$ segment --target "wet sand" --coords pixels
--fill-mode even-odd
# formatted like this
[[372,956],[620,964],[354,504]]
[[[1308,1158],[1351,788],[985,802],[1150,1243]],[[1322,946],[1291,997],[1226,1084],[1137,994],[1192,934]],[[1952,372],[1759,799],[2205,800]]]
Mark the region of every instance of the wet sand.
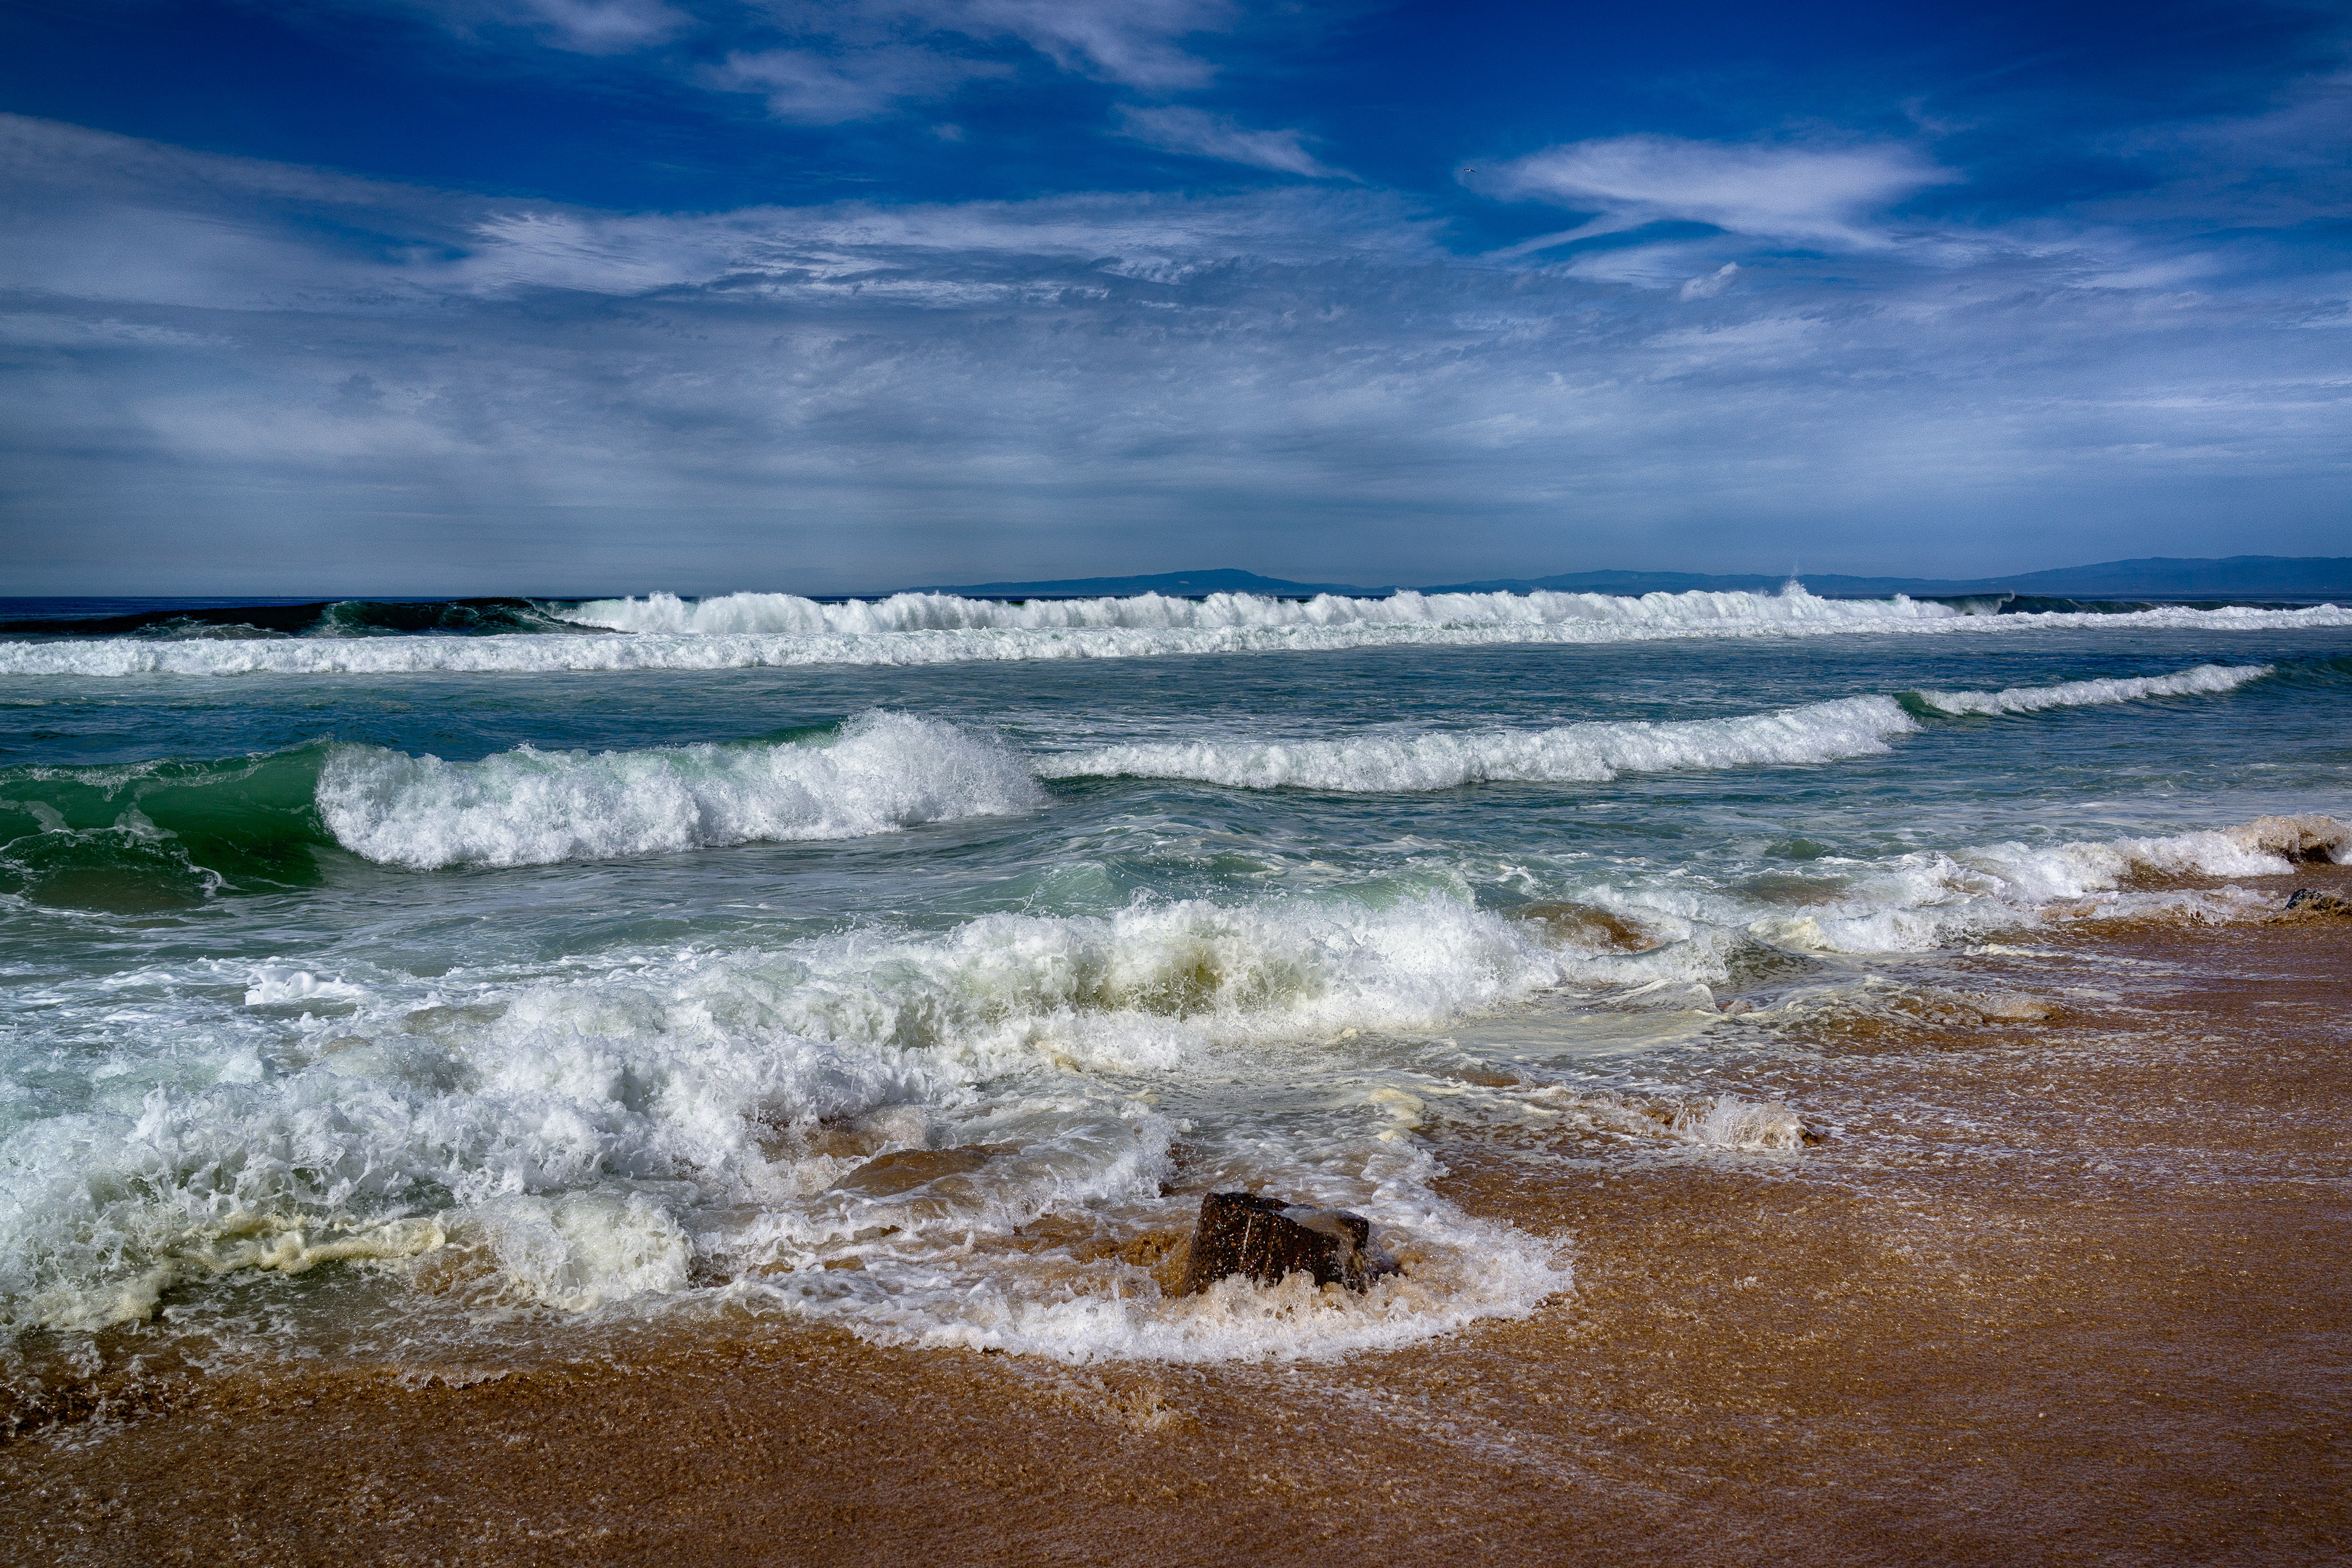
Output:
[[[1006,1355],[877,1350],[840,1332],[742,1321],[612,1340],[597,1356],[464,1386],[409,1387],[366,1367],[199,1383],[25,1432],[0,1448],[0,1561],[33,1563],[688,1563],[1508,1562],[1585,1563],[2313,1563],[2352,1559],[2352,922],[2310,921],[2215,926],[2082,926],[1908,976],[1890,965],[1889,1005],[1843,1015],[1753,1015],[1722,1038],[1725,1087],[1794,1104],[1821,1140],[1797,1157],[1725,1157],[1431,1123],[1454,1201],[1570,1242],[1578,1286],[1524,1321],[1491,1323],[1406,1351],[1299,1366],[1069,1368]],[[2312,884],[2352,897],[2352,870],[2317,867],[2266,890]]]

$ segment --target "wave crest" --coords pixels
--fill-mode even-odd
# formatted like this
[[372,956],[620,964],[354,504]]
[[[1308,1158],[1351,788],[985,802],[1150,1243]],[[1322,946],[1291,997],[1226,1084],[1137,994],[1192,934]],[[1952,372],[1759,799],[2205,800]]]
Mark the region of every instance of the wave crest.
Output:
[[785,594],[736,594],[691,602],[668,594],[577,604],[564,611],[567,619],[625,632],[692,635],[777,634],[884,634],[930,631],[1118,628],[1139,630],[1362,626],[1555,626],[1581,622],[1636,626],[1764,622],[1861,625],[1889,620],[1942,620],[1962,613],[1948,605],[1902,597],[1883,601],[1826,601],[1794,584],[1779,594],[1693,592],[1631,596],[1553,592],[1425,594],[1409,589],[1375,600],[1323,594],[1302,601],[1223,592],[1192,600],[1156,594],[1089,599],[998,601],[933,593],[898,594],[882,599],[824,603]]
[[342,847],[371,860],[420,870],[457,866],[518,866],[761,842],[856,837],[952,818],[1024,814],[1042,805],[1042,794],[1022,761],[999,744],[942,722],[879,712],[853,721],[827,744],[700,745],[598,753],[514,751],[460,764],[376,748],[339,749],[321,771],[316,797],[327,827]]
[[669,595],[586,603],[562,611],[579,635],[306,637],[258,640],[108,638],[0,641],[0,675],[113,677],[138,675],[524,673],[577,670],[712,670],[831,664],[910,666],[948,663],[1321,651],[1397,647],[1467,647],[1833,635],[2006,635],[2049,629],[2235,631],[2352,626],[2352,613],[2333,605],[2300,610],[2163,608],[2134,613],[1970,616],[1935,602],[1821,600],[1794,585],[1780,594],[1691,593],[1622,597],[1585,594],[1401,594],[1383,599],[1275,600],[1244,595],[1003,603],[923,594],[830,605],[788,595],[743,595],[690,604]]
[[1179,742],[1124,745],[1041,760],[1037,770],[1045,777],[1129,776],[1190,779],[1245,788],[1297,787],[1351,793],[1439,790],[1479,782],[1608,782],[1622,773],[1825,762],[1886,752],[1888,739],[1920,728],[1888,697],[1863,697],[1738,718],[1668,722],[1591,722],[1538,731],[1507,731],[1286,742]]
[[1991,692],[1922,690],[1915,694],[1927,706],[1942,713],[1955,716],[2027,713],[2053,708],[2112,704],[2156,697],[2224,693],[2276,672],[2275,665],[2228,666],[2210,664],[2159,677],[2084,680],[2043,688],[2013,688]]

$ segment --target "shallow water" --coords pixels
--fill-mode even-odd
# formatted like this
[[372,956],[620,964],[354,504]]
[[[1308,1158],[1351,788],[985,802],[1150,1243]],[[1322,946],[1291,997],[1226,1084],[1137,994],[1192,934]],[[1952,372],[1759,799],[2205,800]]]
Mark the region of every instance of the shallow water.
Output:
[[[2285,868],[2242,824],[2270,813],[2352,814],[2352,619],[2335,610],[2032,617],[1716,595],[1579,604],[1486,595],[1399,607],[1114,602],[1048,610],[769,603],[556,609],[635,630],[561,634],[393,626],[223,637],[218,622],[0,643],[1,1321],[49,1352],[110,1325],[148,1324],[185,1355],[496,1356],[591,1321],[719,1300],[832,1321],[875,1340],[1182,1360],[1333,1353],[1526,1310],[1571,1277],[1572,1255],[1439,1197],[1428,1128],[1582,1117],[1639,1149],[1801,1161],[1809,1109],[1742,1089],[1725,1010],[1868,987],[1878,955],[1955,952],[2087,913],[2251,908],[2210,882]],[[1148,1261],[1208,1187],[1243,1184],[1369,1213],[1402,1271],[1360,1301],[1234,1289],[1172,1302]]]

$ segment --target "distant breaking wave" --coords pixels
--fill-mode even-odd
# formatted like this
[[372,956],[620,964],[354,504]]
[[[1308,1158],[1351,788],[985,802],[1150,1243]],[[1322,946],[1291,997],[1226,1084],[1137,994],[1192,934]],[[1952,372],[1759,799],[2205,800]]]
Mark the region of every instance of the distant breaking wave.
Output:
[[1215,594],[1198,600],[1148,594],[1132,597],[1004,602],[937,594],[900,594],[881,600],[825,604],[782,594],[740,594],[691,603],[669,595],[574,605],[564,613],[569,620],[628,632],[686,635],[872,635],[971,630],[1055,631],[1088,629],[1215,631],[1375,627],[1439,628],[1560,626],[1574,624],[1676,627],[1761,622],[1860,627],[1888,620],[1946,619],[1962,612],[1937,602],[1821,600],[1799,588],[1778,595],[1698,592],[1624,597],[1593,594],[1538,593],[1424,594],[1406,590],[1379,600],[1324,595],[1307,600],[1277,599],[1245,594]]
[[1987,715],[2031,712],[2053,708],[2115,703],[2154,697],[2223,693],[2273,673],[2275,666],[2221,666],[2208,664],[2162,677],[2077,681],[2047,688],[2018,688],[1991,692],[1924,690],[1915,694],[1929,708],[1949,715]]
[[1588,722],[1539,731],[1497,731],[1286,742],[1199,742],[1123,745],[1041,760],[1038,772],[1045,777],[1126,776],[1189,779],[1243,788],[1294,787],[1354,793],[1429,791],[1486,782],[1607,782],[1624,773],[1825,762],[1885,752],[1887,739],[1921,728],[1893,699],[1874,695],[1738,718],[1670,722]]
[[[1203,741],[1120,745],[1040,759],[1037,771],[1045,777],[1126,776],[1193,780],[1240,788],[1294,787],[1348,793],[1427,792],[1486,782],[1601,783],[1631,773],[1824,763],[1885,752],[1889,740],[1922,728],[1894,697],[1864,696],[1768,712],[1710,720],[1655,722],[1585,722],[1537,731],[1486,731],[1276,742]],[[2148,697],[2221,693],[2273,672],[2274,666],[2207,666],[2163,677],[2075,682],[2051,688],[1915,694],[1932,714],[2005,713],[2126,701]]]
[[827,605],[785,595],[740,595],[693,604],[664,595],[565,607],[567,623],[608,627],[602,635],[436,635],[237,639],[129,637],[0,642],[0,674],[81,676],[700,670],[829,664],[912,666],[938,663],[1342,650],[1365,647],[1573,644],[1696,637],[1765,637],[1849,634],[2004,634],[2047,628],[2254,630],[2352,626],[2352,612],[2331,605],[2293,611],[2163,608],[2134,613],[1972,616],[1937,602],[1823,600],[1794,585],[1778,595],[1735,593],[1654,594],[1635,598],[1579,594],[1402,594],[1378,600],[1323,596],[1303,603],[1225,594],[1197,601],[1160,596],[1012,604],[927,594]]

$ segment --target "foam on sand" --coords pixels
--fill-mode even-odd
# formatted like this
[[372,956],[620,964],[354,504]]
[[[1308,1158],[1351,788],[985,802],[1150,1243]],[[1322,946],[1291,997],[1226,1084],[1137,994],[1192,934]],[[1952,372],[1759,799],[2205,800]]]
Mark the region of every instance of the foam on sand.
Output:
[[[247,963],[184,959],[130,976],[58,977],[41,1004],[56,1027],[105,1033],[118,1055],[73,1105],[17,1120],[0,1141],[0,1328],[85,1331],[151,1315],[174,1283],[345,1262],[473,1312],[646,1310],[716,1292],[754,1309],[824,1318],[877,1341],[1012,1349],[1071,1360],[1319,1355],[1408,1342],[1480,1318],[1527,1312],[1569,1279],[1550,1244],[1453,1209],[1416,1131],[1433,1091],[1413,1040],[1565,986],[1661,1013],[1661,1039],[1717,1018],[1707,989],[1743,942],[1844,952],[1911,950],[2041,920],[2071,900],[2128,913],[2139,870],[2221,877],[2284,872],[2300,858],[2352,859],[2352,828],[2311,816],[2159,837],[2011,845],[1843,864],[1839,900],[1793,918],[1671,879],[1621,892],[1667,940],[1643,953],[1595,952],[1458,897],[1272,896],[1235,904],[1141,900],[1110,915],[988,914],[940,932],[862,927],[769,945],[631,948],[414,974],[318,954]],[[1194,1197],[1167,1195],[1181,1140],[1192,1182],[1247,1185],[1370,1214],[1407,1271],[1360,1299],[1233,1284],[1178,1300],[1125,1247],[1188,1225]],[[1801,1157],[1801,1110],[1735,1093],[1630,1110],[1623,1125],[1711,1159]]]
[[2326,816],[2267,816],[2227,828],[2039,845],[2006,842],[1952,852],[1923,852],[1853,868],[1844,896],[1822,911],[1762,917],[1748,931],[1779,945],[1811,951],[1860,952],[1927,951],[1958,944],[1978,933],[2050,920],[2146,916],[2222,920],[2269,911],[2276,901],[2236,888],[2170,889],[2135,886],[2149,879],[2185,881],[2288,875],[2299,862],[2352,862],[2352,827]]
[[[153,973],[151,1016],[179,1045],[109,1080],[87,1110],[29,1121],[0,1142],[0,1325],[86,1330],[148,1315],[176,1281],[368,1260],[477,1310],[638,1309],[716,1283],[770,1309],[829,1317],[874,1338],[1018,1346],[1060,1356],[1291,1354],[1410,1340],[1482,1314],[1525,1310],[1561,1282],[1545,1247],[1459,1215],[1428,1192],[1426,1157],[1380,1135],[1389,1121],[1318,1101],[1268,1110],[1343,1028],[1423,1026],[1558,981],[1561,963],[1522,927],[1442,898],[1389,906],[1288,898],[1243,906],[1144,902],[1108,918],[988,915],[936,935],[860,930],[753,951],[623,951],[520,971],[455,971],[429,978],[267,962],[241,974]],[[1234,1292],[1180,1304],[1116,1258],[1076,1258],[1044,1270],[1012,1238],[1049,1214],[1117,1236],[1176,1222],[1185,1204],[1161,1197],[1178,1124],[1155,1100],[1184,1094],[1187,1139],[1238,1178],[1371,1208],[1427,1266],[1372,1300],[1335,1307]],[[76,1007],[119,1016],[123,989],[95,984]],[[293,1018],[286,1003],[331,1001],[334,1016]]]

